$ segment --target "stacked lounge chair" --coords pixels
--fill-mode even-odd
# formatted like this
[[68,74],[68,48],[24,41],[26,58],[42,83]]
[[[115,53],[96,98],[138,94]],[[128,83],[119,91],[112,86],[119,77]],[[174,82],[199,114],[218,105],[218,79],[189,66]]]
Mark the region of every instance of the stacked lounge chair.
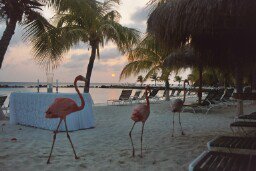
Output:
[[211,151],[205,151],[189,165],[189,171],[206,171],[210,170],[223,171],[255,171],[256,169],[256,155],[248,154],[242,154],[230,153]]
[[[208,151],[203,152],[200,156],[195,159],[189,166],[190,171],[195,170],[193,171],[202,170],[229,170],[248,171],[252,171],[256,170],[256,136],[250,137],[246,136],[240,137],[242,136],[220,136],[207,143]],[[255,112],[248,115],[243,115],[238,117],[238,119],[248,120],[252,120],[256,119],[256,114]],[[239,121],[230,124],[235,125],[243,126],[248,124],[240,124],[243,123],[250,123],[247,121]],[[256,122],[249,122],[252,123],[256,123]]]
[[256,128],[256,112],[253,112],[253,113],[246,115],[242,115],[237,117],[234,122],[230,124],[230,127],[233,132],[234,133],[235,133],[233,128],[235,127],[239,129],[237,130],[241,130],[244,134],[245,135],[247,135],[248,134],[245,129],[246,128]]
[[212,151],[232,152],[236,153],[240,153],[249,154],[249,153],[256,154],[256,137],[252,137],[230,136],[220,136],[208,142],[207,145],[208,149]]

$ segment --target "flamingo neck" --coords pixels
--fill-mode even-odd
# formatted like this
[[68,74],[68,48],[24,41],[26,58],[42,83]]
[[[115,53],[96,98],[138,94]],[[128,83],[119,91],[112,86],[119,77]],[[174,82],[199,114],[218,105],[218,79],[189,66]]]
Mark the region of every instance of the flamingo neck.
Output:
[[81,101],[81,106],[78,106],[78,110],[77,108],[78,111],[83,109],[85,105],[85,103],[84,99],[79,90],[77,86],[77,83],[78,79],[75,79],[74,84],[76,92],[77,92],[79,97]]
[[184,80],[183,89],[184,93],[183,98],[183,104],[185,102],[186,94],[186,87],[185,86],[186,82]]
[[145,92],[146,90],[146,104],[149,110],[150,107],[148,95],[148,89],[146,88]]

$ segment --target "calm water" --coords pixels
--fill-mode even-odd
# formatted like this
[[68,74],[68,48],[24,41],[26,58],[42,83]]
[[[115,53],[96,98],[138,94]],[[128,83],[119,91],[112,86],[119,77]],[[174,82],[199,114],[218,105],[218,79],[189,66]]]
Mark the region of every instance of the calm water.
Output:
[[[108,88],[90,88],[90,93],[95,104],[98,105],[102,105],[106,104],[108,99],[118,99],[121,93],[122,89]],[[31,86],[37,86],[37,82],[0,82],[0,85],[17,86],[23,86],[26,88],[0,88],[0,95],[8,95],[8,97],[13,92],[37,92],[37,88],[28,88]],[[59,93],[76,93],[75,89],[73,88],[59,87]],[[99,83],[101,84],[96,83],[92,83],[91,86],[96,87],[96,86],[107,85],[118,85],[118,84],[112,83]],[[73,85],[73,83],[60,83],[57,85],[62,86]],[[47,89],[43,87],[44,88],[40,88],[40,92],[47,92]],[[159,91],[158,96],[162,96],[163,92]],[[40,82],[41,85],[45,85],[48,83],[42,82]],[[56,88],[54,87],[52,92],[54,93],[56,92]],[[83,88],[79,87],[80,92],[83,92]],[[136,90],[136,89],[134,89],[132,93],[132,97]],[[82,83],[78,83],[78,85],[85,85]],[[127,85],[127,83],[125,84],[119,84],[120,85]],[[55,83],[54,82],[54,86],[57,84]],[[7,102],[5,103],[8,103],[8,99]]]
[[[107,100],[110,99],[118,99],[121,93],[122,89],[118,89],[102,88],[90,88],[90,93],[95,104],[96,105],[102,105],[106,104]],[[37,92],[37,89],[35,88],[0,88],[0,95],[9,95],[13,92]],[[75,89],[73,88],[59,88],[59,93],[76,93]],[[45,92],[48,90],[45,88],[40,88],[40,92]],[[161,96],[164,93],[160,92],[157,94]],[[83,88],[79,88],[80,92],[83,92]],[[53,90],[54,94],[56,92],[55,87]],[[134,89],[132,95],[135,93],[136,89]],[[7,101],[6,103],[8,103]],[[142,93],[141,94],[142,96]]]

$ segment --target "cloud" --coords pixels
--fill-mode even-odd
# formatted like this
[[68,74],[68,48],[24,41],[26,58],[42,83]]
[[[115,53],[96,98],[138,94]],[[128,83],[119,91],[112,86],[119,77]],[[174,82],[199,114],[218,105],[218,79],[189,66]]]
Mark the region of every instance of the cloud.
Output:
[[148,15],[149,13],[148,9],[143,6],[144,7],[137,7],[137,10],[133,13],[131,15],[131,22],[127,23],[126,26],[132,28],[134,28],[138,30],[143,33],[146,31]]
[[74,55],[71,57],[73,61],[84,61],[85,59],[86,54],[85,56],[85,54],[81,54],[79,55]]
[[[79,68],[86,65],[86,67],[89,60],[91,52],[83,49],[73,49],[67,54],[68,58],[68,59],[62,63],[64,64],[62,64],[64,68],[73,69]],[[96,59],[95,60],[95,65],[97,68],[97,65],[106,65],[104,66],[100,66],[100,68],[105,68],[106,66],[110,67],[108,66],[119,65],[117,64],[121,62],[118,62],[122,57],[120,53],[116,48],[112,47],[112,44],[105,46],[105,48],[101,50],[100,51],[100,60]]]
[[121,53],[115,48],[105,48],[107,49],[103,49],[100,53],[101,60],[102,59],[115,59],[120,57],[121,55]]
[[68,62],[62,65],[64,68],[73,69],[81,68],[85,65],[84,64],[83,62],[75,61],[71,61],[73,62]]
[[141,7],[137,8],[137,10],[131,15],[131,19],[134,23],[138,23],[147,21],[148,16],[149,12],[148,9],[147,9],[144,7]]

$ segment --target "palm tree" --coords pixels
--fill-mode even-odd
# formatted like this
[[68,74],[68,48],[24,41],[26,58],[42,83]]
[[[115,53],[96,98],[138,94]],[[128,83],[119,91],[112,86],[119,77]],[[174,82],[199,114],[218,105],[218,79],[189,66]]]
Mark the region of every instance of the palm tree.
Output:
[[[119,4],[119,0],[108,0],[102,3],[97,1],[91,1],[69,0],[70,4],[65,6],[60,10],[58,11],[57,22],[57,27],[51,30],[44,34],[40,35],[35,35],[33,41],[37,59],[41,62],[50,59],[56,61],[61,61],[63,53],[67,51],[75,44],[81,42],[85,43],[89,45],[91,50],[91,54],[88,65],[87,70],[86,77],[87,81],[83,92],[89,92],[89,88],[91,76],[95,58],[100,56],[100,46],[104,47],[104,44],[110,41],[116,44],[120,52],[124,53],[131,49],[133,45],[137,43],[139,38],[139,33],[137,30],[123,26],[119,24],[120,14],[112,8],[116,5]],[[53,39],[53,41],[49,42],[49,39]],[[87,2],[96,2],[89,4]],[[50,50],[55,47],[54,51]],[[55,43],[57,42],[61,42],[61,44]],[[57,47],[54,45],[58,44]]]
[[153,80],[155,83],[155,87],[156,85],[156,83],[159,79],[158,75],[156,74],[158,73],[153,73],[150,77],[152,82]]
[[180,87],[180,82],[182,81],[182,77],[181,77],[177,75],[174,77],[174,81],[177,82],[179,82],[178,86],[179,85]]
[[137,82],[141,83],[141,87],[144,81],[142,74],[141,76],[140,74],[137,78]]
[[153,36],[149,34],[136,46],[136,48],[131,51],[130,52],[128,56],[128,62],[129,62],[123,69],[120,75],[120,79],[123,79],[128,77],[132,75],[138,75],[139,73],[146,72],[144,79],[145,80],[149,79],[152,74],[157,73],[161,73],[161,77],[160,75],[161,80],[165,81],[166,83],[166,89],[169,89],[169,80],[168,78],[171,71],[179,69],[174,66],[170,67],[166,67],[164,63],[165,63],[165,58],[169,55],[168,50],[161,48],[160,44],[156,42],[154,36]]
[[[38,12],[40,11],[43,4],[38,0],[1,0],[0,3],[0,19],[5,21],[6,25],[6,27],[1,38],[0,43],[0,69],[1,69],[4,58],[6,52],[13,35],[14,35],[17,23],[19,23],[22,25],[28,26],[28,29],[31,22],[35,22],[37,23],[37,27],[47,27],[50,25],[49,24],[45,18]],[[32,29],[36,29],[38,28],[34,28]]]

